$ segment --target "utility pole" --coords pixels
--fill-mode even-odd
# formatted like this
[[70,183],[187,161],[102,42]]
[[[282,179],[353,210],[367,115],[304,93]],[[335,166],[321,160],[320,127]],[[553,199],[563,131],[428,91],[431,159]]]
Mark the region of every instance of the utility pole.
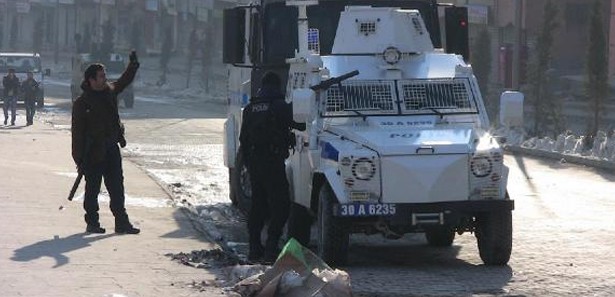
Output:
[[60,14],[59,9],[60,5],[59,4],[59,0],[56,0],[55,18],[56,24],[55,44],[54,61],[55,64],[58,64],[59,54],[59,44],[60,24]]
[[522,8],[523,0],[515,0],[515,30],[516,28],[515,36],[515,40],[513,53],[512,70],[512,90],[519,90],[520,72],[520,54],[521,46],[522,24]]

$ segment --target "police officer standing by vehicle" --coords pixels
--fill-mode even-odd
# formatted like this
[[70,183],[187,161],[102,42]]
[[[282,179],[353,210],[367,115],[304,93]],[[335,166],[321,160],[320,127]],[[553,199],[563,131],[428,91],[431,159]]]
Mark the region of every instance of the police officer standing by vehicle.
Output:
[[21,87],[22,92],[24,97],[26,112],[27,125],[33,125],[33,118],[35,113],[36,97],[39,91],[39,84],[33,77],[33,73],[29,70],[27,74],[27,79],[22,82]]
[[[253,261],[262,260],[267,263],[275,261],[279,253],[279,240],[282,234],[283,228],[288,218],[290,205],[289,186],[285,171],[285,160],[289,155],[289,149],[294,141],[291,129],[305,130],[305,124],[296,123],[292,119],[292,106],[284,101],[284,96],[281,92],[281,84],[280,77],[272,72],[267,72],[262,79],[261,88],[258,93],[243,110],[242,123],[240,135],[241,152],[245,158],[251,181],[252,191],[252,201],[248,219],[249,245],[249,251],[248,260]],[[264,248],[261,241],[261,233],[268,216],[270,219],[267,237]]]
[[136,54],[133,50],[130,56],[130,63],[119,79],[111,84],[107,82],[104,64],[92,64],[85,70],[84,79],[81,85],[83,92],[74,102],[72,113],[72,156],[79,170],[84,174],[86,181],[84,203],[86,227],[86,232],[93,233],[104,233],[107,231],[99,224],[99,212],[98,196],[103,178],[110,197],[110,208],[115,218],[115,232],[122,234],[138,234],[141,230],[136,228],[130,223],[125,207],[122,161],[118,143],[121,147],[125,147],[124,129],[119,117],[118,108],[118,95],[132,82],[139,66]]

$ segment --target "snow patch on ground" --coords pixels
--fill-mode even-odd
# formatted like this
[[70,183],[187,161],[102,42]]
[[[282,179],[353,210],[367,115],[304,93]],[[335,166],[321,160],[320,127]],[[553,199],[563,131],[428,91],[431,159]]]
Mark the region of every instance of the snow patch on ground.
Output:
[[68,177],[72,178],[76,178],[78,175],[79,174],[75,171],[76,172],[54,172],[56,175]]
[[[125,204],[128,206],[144,207],[148,208],[173,207],[173,203],[170,199],[165,199],[146,197],[134,197],[129,195],[125,195]],[[108,193],[102,190],[98,197],[99,203],[109,204],[110,198]],[[78,202],[82,202],[84,198],[84,192],[82,192],[72,200]]]
[[228,203],[228,170],[224,165],[221,153],[223,145],[217,144],[189,145],[168,145],[136,144],[125,149],[126,154],[137,158],[145,165],[147,172],[163,183],[169,185],[169,189],[177,197],[184,199],[192,205],[215,205],[221,203]]
[[580,156],[586,158],[604,161],[615,162],[615,131],[606,132],[602,131],[598,131],[596,137],[590,138],[586,136],[577,136],[570,132],[560,134],[555,140],[549,137],[540,138],[536,137],[528,138],[524,131],[513,129],[503,128],[493,131],[495,135],[505,136],[507,140],[506,144],[514,146],[520,146],[524,148],[560,153],[566,155]]

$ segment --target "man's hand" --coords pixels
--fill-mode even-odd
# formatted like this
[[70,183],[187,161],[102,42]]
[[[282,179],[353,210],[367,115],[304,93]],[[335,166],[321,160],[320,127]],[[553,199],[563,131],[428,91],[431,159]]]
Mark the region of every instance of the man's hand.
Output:
[[129,56],[129,59],[130,63],[138,68],[140,64],[139,65],[137,54],[135,50],[132,50]]
[[124,137],[122,136],[119,141],[119,144],[121,148],[125,148],[127,144],[127,143]]

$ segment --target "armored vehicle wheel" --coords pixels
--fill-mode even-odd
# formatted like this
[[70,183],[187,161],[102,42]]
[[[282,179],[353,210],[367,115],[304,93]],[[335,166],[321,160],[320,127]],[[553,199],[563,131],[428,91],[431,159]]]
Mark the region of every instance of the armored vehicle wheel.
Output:
[[347,252],[349,244],[349,234],[345,222],[334,216],[334,205],[337,201],[329,184],[327,183],[321,188],[319,196],[318,221],[318,233],[317,246],[318,256],[328,264],[333,266],[344,265],[347,260]]
[[251,203],[251,187],[249,174],[243,158],[241,153],[238,153],[236,159],[236,163],[234,168],[229,170],[231,200],[233,204],[237,206],[240,210],[247,214],[249,212]]
[[509,261],[512,249],[512,214],[510,210],[499,211],[477,214],[477,218],[476,234],[478,247],[481,258],[486,265],[506,265]]
[[437,247],[446,247],[451,246],[453,242],[455,237],[455,233],[454,231],[444,227],[436,227],[430,228],[425,230],[425,236],[429,245]]
[[308,246],[310,241],[311,235],[311,228],[313,220],[312,216],[306,208],[296,203],[292,203],[288,223],[288,231],[289,237],[295,238],[296,240],[304,246]]

